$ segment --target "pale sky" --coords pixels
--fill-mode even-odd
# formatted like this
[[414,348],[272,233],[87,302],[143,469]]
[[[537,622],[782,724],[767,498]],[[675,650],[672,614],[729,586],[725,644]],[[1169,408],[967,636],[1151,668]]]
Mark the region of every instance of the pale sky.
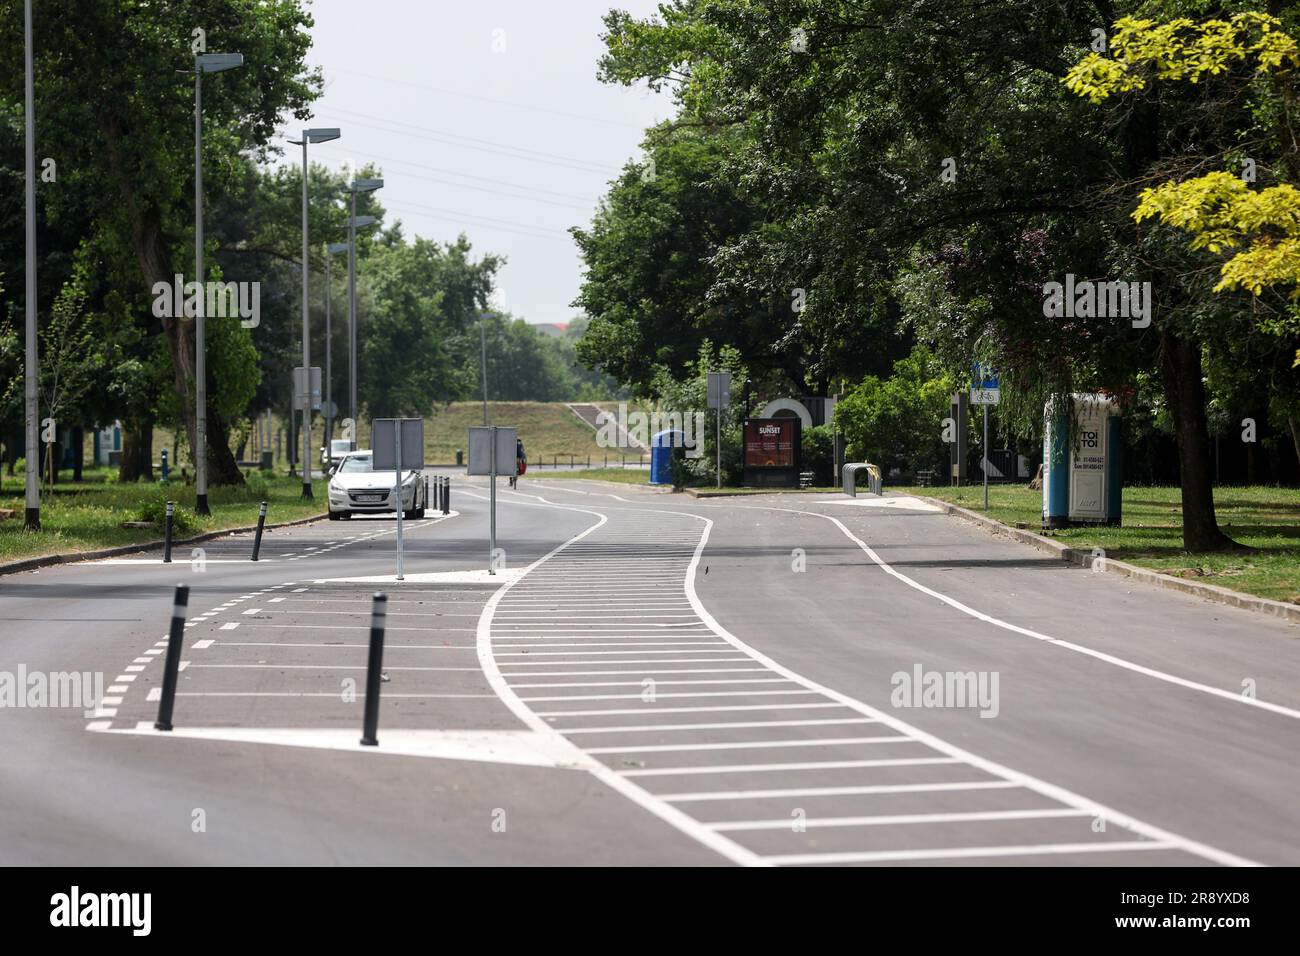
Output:
[[672,114],[669,97],[597,82],[602,15],[614,6],[644,16],[656,9],[652,0],[316,0],[310,5],[316,21],[309,63],[323,67],[326,86],[311,125],[341,127],[342,139],[312,147],[311,159],[335,168],[374,161],[382,166],[385,189],[378,195],[391,220],[401,219],[405,234],[450,241],[464,231],[477,253],[496,252],[510,260],[499,275],[503,307],[531,322],[566,322],[578,311],[570,306],[580,285],[580,261],[567,227],[588,224],[597,200],[627,160],[638,157],[643,128]]

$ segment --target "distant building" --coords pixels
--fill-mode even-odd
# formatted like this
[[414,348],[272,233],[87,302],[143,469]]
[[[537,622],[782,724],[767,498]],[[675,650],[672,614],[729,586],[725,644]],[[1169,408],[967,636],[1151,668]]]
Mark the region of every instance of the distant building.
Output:
[[538,332],[553,337],[560,338],[564,336],[568,327],[568,323],[536,323],[532,325]]

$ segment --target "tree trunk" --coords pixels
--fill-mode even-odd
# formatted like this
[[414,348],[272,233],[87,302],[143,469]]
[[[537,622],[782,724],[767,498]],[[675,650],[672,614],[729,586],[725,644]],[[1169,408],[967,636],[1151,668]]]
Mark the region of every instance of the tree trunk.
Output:
[[[124,133],[115,115],[106,112],[100,114],[100,129],[106,141],[110,167],[119,188],[131,230],[132,245],[147,287],[151,289],[158,282],[173,283],[174,273],[164,234],[161,213],[155,202],[138,197],[132,173],[123,162],[121,145]],[[184,423],[191,449],[196,448],[195,361],[192,320],[179,316],[164,316],[161,320],[166,337],[173,370],[173,388],[180,401]],[[213,391],[209,387],[206,419],[208,440],[207,446],[208,480],[211,485],[243,484],[244,479],[230,451],[227,440],[229,426],[216,411],[211,398]]]
[[142,479],[152,480],[152,443],[153,421],[136,423],[128,422],[123,424],[123,447],[118,476],[120,482],[135,482]]
[[1160,335],[1160,359],[1166,397],[1174,424],[1179,456],[1184,548],[1192,553],[1236,549],[1241,547],[1219,529],[1213,503],[1212,466],[1200,352],[1196,346],[1162,329]]
[[1300,467],[1300,421],[1294,413],[1288,416],[1288,423],[1293,441],[1293,445],[1297,458],[1297,463]]
[[71,435],[72,448],[74,452],[73,467],[73,482],[83,482],[84,452],[85,435],[83,427],[79,425],[72,428]]
[[142,436],[141,431],[134,423],[124,422],[122,427],[123,431],[122,450],[119,463],[118,482],[137,482],[142,478],[140,447]]

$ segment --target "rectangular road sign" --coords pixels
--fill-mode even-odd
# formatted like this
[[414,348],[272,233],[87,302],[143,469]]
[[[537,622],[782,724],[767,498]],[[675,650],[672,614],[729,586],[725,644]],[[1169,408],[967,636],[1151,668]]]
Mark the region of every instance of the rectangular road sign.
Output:
[[395,421],[401,423],[401,445],[402,459],[401,470],[421,470],[424,466],[424,449],[423,420],[418,418],[391,419],[393,418],[372,420],[371,440],[373,455],[373,468],[377,471],[397,470]]
[[729,372],[708,372],[707,377],[707,404],[709,408],[721,409],[727,407],[729,403],[731,376]]
[[995,388],[972,388],[970,391],[970,402],[974,405],[998,405],[1000,401],[1000,389]]
[[[311,407],[312,411],[319,411],[322,406],[322,390],[321,371],[320,367],[311,367],[310,372],[310,381]],[[307,387],[304,383],[303,367],[295,367],[293,371],[294,409],[300,410],[304,409],[304,403]]]
[[469,454],[467,475],[492,475],[492,435],[495,431],[497,448],[495,474],[509,476],[515,473],[516,463],[517,427],[474,426],[469,428],[468,442]]

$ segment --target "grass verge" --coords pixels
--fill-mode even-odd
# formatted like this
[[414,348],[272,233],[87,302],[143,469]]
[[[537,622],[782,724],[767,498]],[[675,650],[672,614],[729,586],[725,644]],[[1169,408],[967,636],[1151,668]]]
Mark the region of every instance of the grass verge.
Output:
[[[1191,554],[1182,548],[1181,491],[1178,487],[1129,487],[1124,490],[1122,527],[1083,526],[1046,533],[1051,537],[1081,551],[1101,547],[1108,557],[1176,576],[1197,580],[1275,600],[1300,604],[1300,489],[1254,486],[1215,488],[1215,503],[1220,527],[1237,542],[1255,550],[1248,553]],[[1042,493],[1020,485],[999,485],[990,487],[988,516],[1013,526],[1020,522],[1035,533],[1041,529]],[[887,488],[886,493],[901,492],[930,496],[983,514],[983,487],[971,486],[962,488]]]
[[[40,533],[23,532],[24,499],[21,476],[6,479],[0,493],[0,509],[13,509],[13,517],[0,521],[0,562],[60,553],[91,551],[161,539],[163,504],[168,497],[177,503],[175,533],[178,538],[256,523],[260,500],[268,500],[268,524],[308,517],[325,511],[325,481],[313,482],[314,501],[301,500],[302,478],[253,476],[245,487],[209,487],[210,516],[199,517],[194,514],[195,494],[193,485],[144,483],[132,484],[113,482],[113,472],[87,469],[83,483],[63,481],[42,496]],[[153,528],[121,528],[122,522],[156,518],[159,524]]]

